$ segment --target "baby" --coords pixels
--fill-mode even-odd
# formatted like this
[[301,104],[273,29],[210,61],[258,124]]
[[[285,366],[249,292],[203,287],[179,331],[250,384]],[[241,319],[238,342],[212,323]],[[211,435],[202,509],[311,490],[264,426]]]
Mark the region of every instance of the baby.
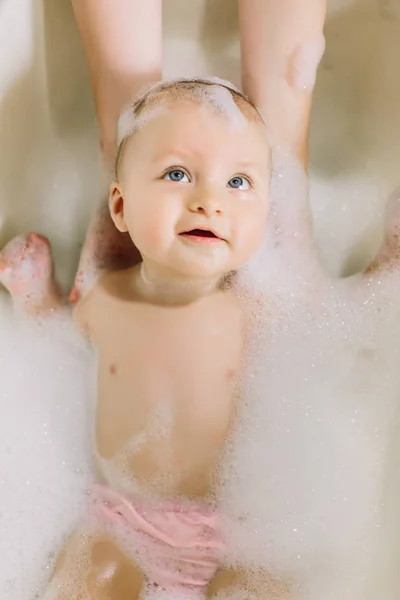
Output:
[[[109,209],[117,230],[128,233],[143,259],[136,267],[105,273],[76,306],[73,316],[79,328],[93,341],[99,355],[96,443],[100,482],[90,493],[87,515],[61,554],[45,596],[46,600],[134,599],[144,592],[184,598],[204,595],[222,564],[224,547],[216,501],[216,475],[235,409],[235,394],[245,338],[244,317],[230,284],[236,270],[243,266],[259,247],[266,228],[270,174],[270,152],[264,122],[255,107],[230,84],[209,80],[186,80],[160,84],[147,91],[133,106],[123,123],[115,176],[109,195]],[[13,240],[0,255],[0,279],[13,295],[14,301],[31,314],[58,307],[60,299],[53,277],[51,253],[47,240],[36,234]]]

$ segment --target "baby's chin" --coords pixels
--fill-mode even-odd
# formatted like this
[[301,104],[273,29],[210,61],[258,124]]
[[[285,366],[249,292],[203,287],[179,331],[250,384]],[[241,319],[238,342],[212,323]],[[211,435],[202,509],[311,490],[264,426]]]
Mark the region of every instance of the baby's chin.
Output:
[[217,281],[223,277],[228,270],[219,265],[210,265],[204,264],[200,261],[194,261],[190,264],[185,261],[173,261],[168,266],[169,269],[179,275],[183,281],[187,278],[188,282],[194,283],[197,279],[198,283],[209,281]]
[[237,255],[231,256],[222,256],[208,257],[205,259],[200,256],[198,260],[194,260],[189,263],[185,261],[181,264],[179,269],[181,273],[186,275],[191,278],[197,277],[200,279],[221,279],[232,273],[239,271],[246,266],[255,254],[255,251],[250,252],[246,251],[235,253]]

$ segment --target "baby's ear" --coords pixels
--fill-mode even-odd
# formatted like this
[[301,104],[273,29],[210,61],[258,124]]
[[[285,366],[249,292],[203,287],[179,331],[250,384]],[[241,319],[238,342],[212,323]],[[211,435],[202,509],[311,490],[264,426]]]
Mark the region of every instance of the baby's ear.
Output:
[[117,181],[113,181],[110,187],[109,200],[109,208],[112,219],[117,229],[121,232],[127,232],[128,230],[125,222],[124,215],[124,199],[122,191],[120,185]]

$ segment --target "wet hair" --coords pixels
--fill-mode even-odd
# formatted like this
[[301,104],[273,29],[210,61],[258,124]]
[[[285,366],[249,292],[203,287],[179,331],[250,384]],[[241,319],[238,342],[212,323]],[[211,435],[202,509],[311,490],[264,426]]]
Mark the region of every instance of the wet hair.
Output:
[[145,90],[128,109],[121,116],[118,126],[118,151],[115,166],[115,174],[117,178],[127,142],[135,132],[145,125],[151,115],[158,107],[171,102],[185,100],[210,106],[220,113],[228,116],[228,103],[234,103],[234,107],[245,120],[265,125],[265,121],[256,107],[241,91],[228,81],[215,78],[196,78],[192,79],[168,80],[156,84]]

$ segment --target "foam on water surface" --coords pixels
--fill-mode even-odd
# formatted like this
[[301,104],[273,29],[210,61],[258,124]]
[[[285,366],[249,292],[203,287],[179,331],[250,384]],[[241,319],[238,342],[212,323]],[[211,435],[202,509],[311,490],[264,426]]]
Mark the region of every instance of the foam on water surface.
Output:
[[[366,277],[362,275],[340,280],[328,276],[320,266],[314,249],[306,178],[299,167],[284,157],[275,157],[269,230],[262,248],[238,279],[238,293],[251,298],[250,333],[244,374],[242,411],[224,462],[220,493],[228,543],[228,564],[269,571],[295,584],[294,600],[366,600],[370,581],[388,547],[395,547],[392,531],[397,525],[395,510],[388,525],[386,507],[393,504],[397,490],[387,484],[395,431],[398,424],[400,306],[397,301],[400,278],[396,271]],[[39,598],[62,540],[80,513],[91,478],[91,406],[94,366],[93,357],[72,329],[69,312],[39,324],[15,320],[2,297],[0,308],[0,356],[1,398],[0,508],[2,569],[0,575],[1,598],[15,600]],[[386,570],[387,580],[393,581],[394,564]],[[237,588],[238,599],[246,593]]]
[[88,350],[72,330],[69,312],[43,323],[28,322],[13,317],[3,295],[0,299],[0,375],[1,379],[0,402],[1,413],[0,424],[0,554],[1,558],[0,581],[0,597],[5,600],[29,600],[41,597],[43,588],[49,578],[54,559],[64,536],[68,535],[81,509],[84,493],[91,480],[89,406],[92,384],[92,358]]
[[390,542],[390,534],[382,532],[387,500],[382,494],[390,469],[388,458],[398,417],[398,400],[400,388],[399,359],[400,307],[397,303],[400,275],[395,272],[369,278],[361,275],[342,280],[331,279],[319,266],[313,249],[305,183],[295,165],[281,161],[275,169],[269,234],[262,250],[239,279],[239,295],[243,286],[258,298],[253,311],[243,389],[243,406],[226,463],[221,495],[226,514],[233,564],[245,563],[252,569],[262,564],[265,569],[297,583],[296,598],[319,599],[365,599],[380,560],[380,553]]
[[[379,421],[379,439],[375,447],[365,438],[366,457],[357,452],[339,460],[341,437],[350,440],[352,418],[364,432],[370,432],[381,404],[384,415],[393,410],[396,383],[398,282],[393,278],[383,278],[366,288],[359,276],[331,289],[312,266],[313,277],[306,276],[301,244],[284,244],[286,228],[276,234],[268,239],[268,261],[260,255],[250,283],[257,292],[267,281],[277,287],[259,309],[266,320],[263,330],[253,332],[253,347],[266,351],[265,374],[258,372],[260,353],[248,364],[247,411],[242,430],[237,432],[238,448],[231,463],[236,475],[231,488],[242,496],[229,506],[231,513],[249,511],[255,530],[268,526],[268,559],[278,539],[275,561],[284,570],[295,566],[310,590],[309,599],[398,600],[400,580],[392,575],[398,568],[399,545],[398,524],[400,453],[397,418],[393,419],[385,442],[386,416]],[[330,17],[327,23],[328,57],[320,72],[320,84],[315,97],[311,143],[311,169],[317,233],[325,262],[338,273],[350,253],[357,253],[363,233],[367,239],[360,252],[364,261],[373,243],[370,225],[376,224],[383,189],[395,185],[398,177],[398,131],[394,124],[398,113],[399,81],[395,65],[399,44],[399,22],[378,17],[393,11],[386,0],[357,2],[338,0],[329,3]],[[61,152],[79,120],[69,119],[68,98],[74,116],[84,114],[86,70],[80,78],[84,58],[72,33],[72,9],[65,3],[37,3],[37,12],[28,0],[5,0],[1,5],[6,74],[1,80],[4,101],[3,121],[9,134],[4,136],[3,181],[7,182],[9,165],[14,181],[2,190],[2,216],[6,229],[11,216],[17,231],[43,223],[48,234],[55,230],[64,250],[77,245],[77,225],[84,226],[87,202],[97,175],[87,173],[98,140],[85,144],[81,134],[73,141],[73,158],[66,163]],[[0,598],[27,599],[45,567],[40,537],[44,531],[45,546],[52,549],[51,534],[56,540],[64,528],[65,511],[57,508],[51,494],[63,505],[63,491],[74,503],[75,474],[62,482],[56,459],[41,454],[40,424],[54,408],[54,394],[48,386],[63,390],[64,383],[51,357],[54,346],[71,359],[70,375],[79,371],[74,348],[58,338],[38,341],[32,333],[15,331],[15,323],[1,305],[0,318],[1,436],[0,471],[7,474],[10,495],[6,498],[0,489],[0,503],[14,519],[0,538],[0,549],[4,570],[0,569]],[[183,19],[188,2],[175,2],[170,31],[166,31],[166,68],[169,74],[222,72],[239,80],[239,52],[229,54],[228,18],[219,19],[216,48],[201,53],[194,30],[202,30],[202,0]],[[367,540],[355,545],[356,531],[364,521],[367,538],[376,517],[376,495],[364,496],[366,485],[356,493],[360,476],[371,480],[378,471],[383,518],[377,531],[376,560],[365,579]],[[59,149],[44,137],[30,138],[24,102],[18,111],[20,98],[39,106],[39,116],[50,108],[47,126],[62,122]],[[64,415],[53,414],[54,431],[71,453],[71,440],[79,431],[81,409],[74,406],[73,427],[63,423]],[[59,490],[48,494],[29,494],[23,482],[27,471],[45,484],[42,488]],[[251,538],[238,549],[251,558],[261,550],[262,535],[251,532]],[[31,11],[46,15],[54,4],[44,32],[30,25]],[[13,466],[6,453],[25,433],[29,452],[12,454]],[[34,139],[34,154],[39,156],[46,144],[53,160],[28,160],[29,139]],[[24,573],[24,580],[4,595],[4,580]],[[83,172],[88,186],[80,193],[70,169]],[[368,463],[378,447],[386,446],[385,464]],[[23,382],[35,383],[37,403],[29,403]],[[302,535],[311,560],[295,553]],[[338,488],[342,499],[332,521],[324,519],[333,509]],[[31,502],[36,496],[35,506],[44,508],[35,523],[31,516]],[[291,513],[302,524],[296,533],[288,526]],[[49,172],[61,182],[55,193],[48,184]],[[47,347],[47,362],[28,350]],[[296,472],[298,485],[292,485],[285,466]],[[67,109],[60,110],[54,90],[66,100]],[[321,560],[331,572],[315,567],[322,544]],[[294,196],[288,196],[286,216],[290,219]],[[36,177],[15,177],[22,167]],[[350,513],[357,519],[354,528],[346,528]],[[80,375],[76,377],[76,391],[86,385]],[[32,363],[41,366],[34,377],[29,369]],[[349,416],[355,403],[362,412]],[[26,419],[22,433],[19,423],[21,414]],[[314,413],[307,412],[307,397]],[[318,513],[318,498],[325,500]],[[47,71],[43,79],[37,65]],[[256,469],[265,456],[266,466]],[[225,2],[228,16],[232,2]],[[38,417],[29,420],[35,408]],[[311,414],[315,420],[305,427]],[[387,317],[381,327],[382,311]],[[318,363],[310,360],[315,353]]]
[[[368,582],[393,538],[391,531],[397,524],[394,511],[392,524],[385,523],[387,505],[393,504],[394,492],[386,483],[392,464],[393,434],[398,423],[400,306],[397,301],[400,278],[396,271],[370,276],[357,275],[340,281],[329,276],[321,268],[314,249],[306,178],[299,167],[284,157],[275,157],[269,230],[262,248],[238,279],[238,293],[256,300],[250,306],[250,333],[245,368],[241,414],[223,465],[220,495],[226,526],[229,564],[264,569],[295,583],[295,600],[355,600],[368,598]],[[39,324],[15,320],[4,301],[0,306],[1,443],[0,464],[1,573],[0,580],[1,597],[10,600],[39,597],[61,543],[81,511],[91,479],[91,401],[93,390],[94,358],[72,329],[69,312]],[[238,598],[246,592],[236,589]],[[388,567],[387,579],[394,575]]]

